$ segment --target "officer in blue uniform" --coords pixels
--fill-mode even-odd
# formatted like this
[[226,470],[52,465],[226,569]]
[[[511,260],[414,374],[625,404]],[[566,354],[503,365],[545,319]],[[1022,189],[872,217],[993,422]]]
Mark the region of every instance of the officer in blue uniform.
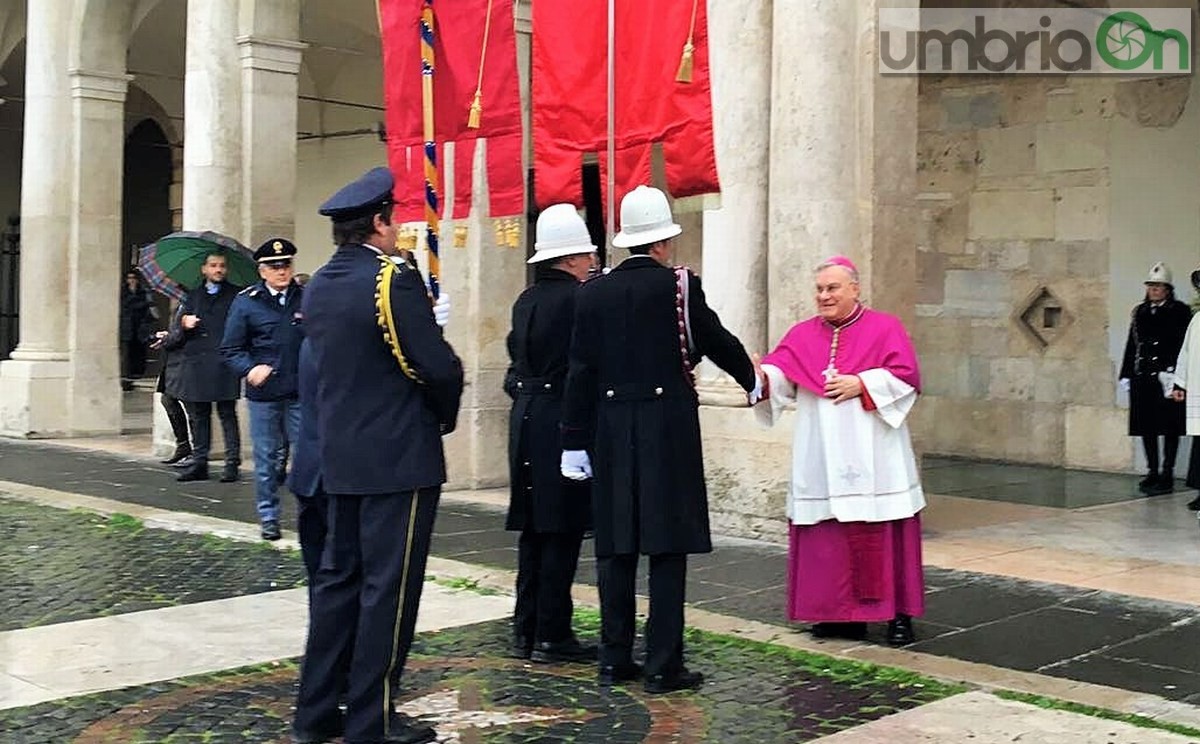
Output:
[[[317,423],[321,483],[328,495],[329,531],[313,591],[309,633],[292,731],[298,742],[321,742],[342,735],[349,744],[373,742],[416,744],[436,739],[436,732],[392,712],[393,685],[405,663],[415,627],[431,534],[446,467],[441,438],[455,427],[463,385],[462,364],[443,337],[421,277],[407,265],[390,260],[396,252],[396,226],[391,219],[393,178],[386,168],[376,168],[336,193],[318,211],[332,220],[336,252],[307,285],[303,309],[307,337],[315,363]],[[346,707],[344,718],[338,707],[343,691]]]
[[294,447],[299,433],[300,408],[297,385],[298,356],[303,334],[300,311],[303,289],[293,281],[296,246],[285,238],[269,238],[254,253],[261,279],[258,283],[241,291],[233,301],[226,324],[221,349],[226,366],[245,381],[255,468],[255,495],[263,539],[271,541],[281,538],[278,487],[283,481],[290,448]]

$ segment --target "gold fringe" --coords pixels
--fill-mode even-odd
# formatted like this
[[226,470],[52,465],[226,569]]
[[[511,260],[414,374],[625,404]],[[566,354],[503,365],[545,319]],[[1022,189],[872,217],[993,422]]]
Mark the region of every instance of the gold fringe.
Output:
[[399,364],[401,370],[404,375],[415,382],[422,383],[415,371],[410,367],[401,347],[392,311],[390,294],[392,279],[398,269],[397,265],[388,256],[380,256],[380,268],[376,278],[375,298],[377,322],[381,329],[384,342],[389,348]]
[[467,244],[468,234],[468,226],[461,224],[454,226],[453,236],[453,244],[455,248],[465,248]]

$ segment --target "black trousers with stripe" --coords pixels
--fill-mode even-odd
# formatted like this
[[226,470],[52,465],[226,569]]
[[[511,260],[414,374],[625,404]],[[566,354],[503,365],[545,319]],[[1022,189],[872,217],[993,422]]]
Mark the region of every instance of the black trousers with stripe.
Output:
[[386,739],[395,685],[405,665],[415,628],[440,486],[405,493],[355,496],[329,495],[328,511],[329,533],[311,597],[310,624],[294,723],[296,730],[315,732],[334,731],[341,728],[338,704],[344,692],[346,706],[345,742],[368,742]]

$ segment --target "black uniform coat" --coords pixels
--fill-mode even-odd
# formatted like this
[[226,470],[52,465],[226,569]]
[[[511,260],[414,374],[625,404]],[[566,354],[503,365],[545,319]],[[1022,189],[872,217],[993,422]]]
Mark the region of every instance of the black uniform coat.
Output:
[[1130,380],[1130,401],[1129,434],[1133,436],[1164,435],[1185,435],[1185,406],[1165,398],[1157,374],[1164,371],[1173,371],[1191,318],[1191,310],[1185,303],[1169,298],[1157,309],[1147,300],[1133,308],[1129,333],[1119,377]]
[[[595,555],[694,553],[711,551],[711,545],[696,392],[683,372],[674,272],[646,256],[633,256],[606,275],[588,282],[579,290],[564,405],[563,449],[593,449],[595,542]],[[754,369],[740,341],[722,326],[717,316],[706,304],[699,279],[692,275],[689,288],[690,321],[696,352],[693,363],[706,355],[748,391],[755,383]]]
[[233,303],[226,324],[221,352],[229,368],[241,378],[246,376],[253,367],[259,364],[266,364],[272,367],[272,372],[261,386],[246,385],[246,398],[258,401],[276,401],[294,399],[298,396],[297,368],[300,347],[304,334],[300,309],[304,289],[294,282],[287,288],[283,305],[267,288],[265,282],[261,281],[238,294]]
[[316,404],[317,372],[315,362],[309,340],[303,340],[298,357],[298,395],[301,411],[298,440],[295,444],[293,460],[287,479],[288,486],[297,496],[311,498],[323,494],[320,462]]
[[454,429],[463,385],[462,365],[435,323],[429,298],[419,274],[406,266],[397,267],[391,286],[392,310],[404,356],[422,382],[405,377],[377,322],[376,277],[385,258],[364,245],[342,245],[306,286],[302,314],[316,364],[317,378],[316,402],[321,475],[326,492],[339,495],[389,494],[442,485],[446,477],[441,435]]
[[167,393],[184,402],[209,402],[235,400],[240,396],[240,378],[225,365],[220,349],[226,322],[231,305],[241,288],[222,282],[217,293],[209,295],[202,282],[198,288],[189,292],[181,304],[180,316],[192,313],[200,318],[200,325],[190,330],[183,330],[176,340],[169,336],[164,346],[178,360],[179,370],[166,378]]
[[573,482],[561,477],[560,466],[562,448],[560,430],[563,388],[566,379],[576,296],[582,284],[569,273],[554,269],[540,269],[536,282],[519,296],[512,309],[512,327],[507,343],[511,363],[504,382],[505,391],[513,400],[509,425],[510,502],[506,525],[508,530],[565,533],[586,531],[591,520],[590,484]]

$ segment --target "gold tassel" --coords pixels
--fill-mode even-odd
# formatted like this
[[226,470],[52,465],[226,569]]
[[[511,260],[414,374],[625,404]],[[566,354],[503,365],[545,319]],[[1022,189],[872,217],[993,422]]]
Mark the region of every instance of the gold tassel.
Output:
[[693,65],[694,47],[691,38],[684,44],[681,60],[675,80],[681,83],[691,83],[693,79]]
[[474,97],[469,109],[468,121],[467,125],[469,129],[479,129],[481,124],[481,114],[482,110],[481,95],[481,89],[475,91]]
[[455,248],[465,248],[467,243],[468,233],[468,229],[466,225],[460,224],[454,226],[453,236],[454,234],[453,244]]
[[493,221],[494,231],[494,236],[496,247],[503,248],[506,244],[506,228],[504,220],[498,219]]
[[521,237],[520,222],[515,218],[510,220],[506,231],[507,245],[510,249],[515,249],[520,245]]

